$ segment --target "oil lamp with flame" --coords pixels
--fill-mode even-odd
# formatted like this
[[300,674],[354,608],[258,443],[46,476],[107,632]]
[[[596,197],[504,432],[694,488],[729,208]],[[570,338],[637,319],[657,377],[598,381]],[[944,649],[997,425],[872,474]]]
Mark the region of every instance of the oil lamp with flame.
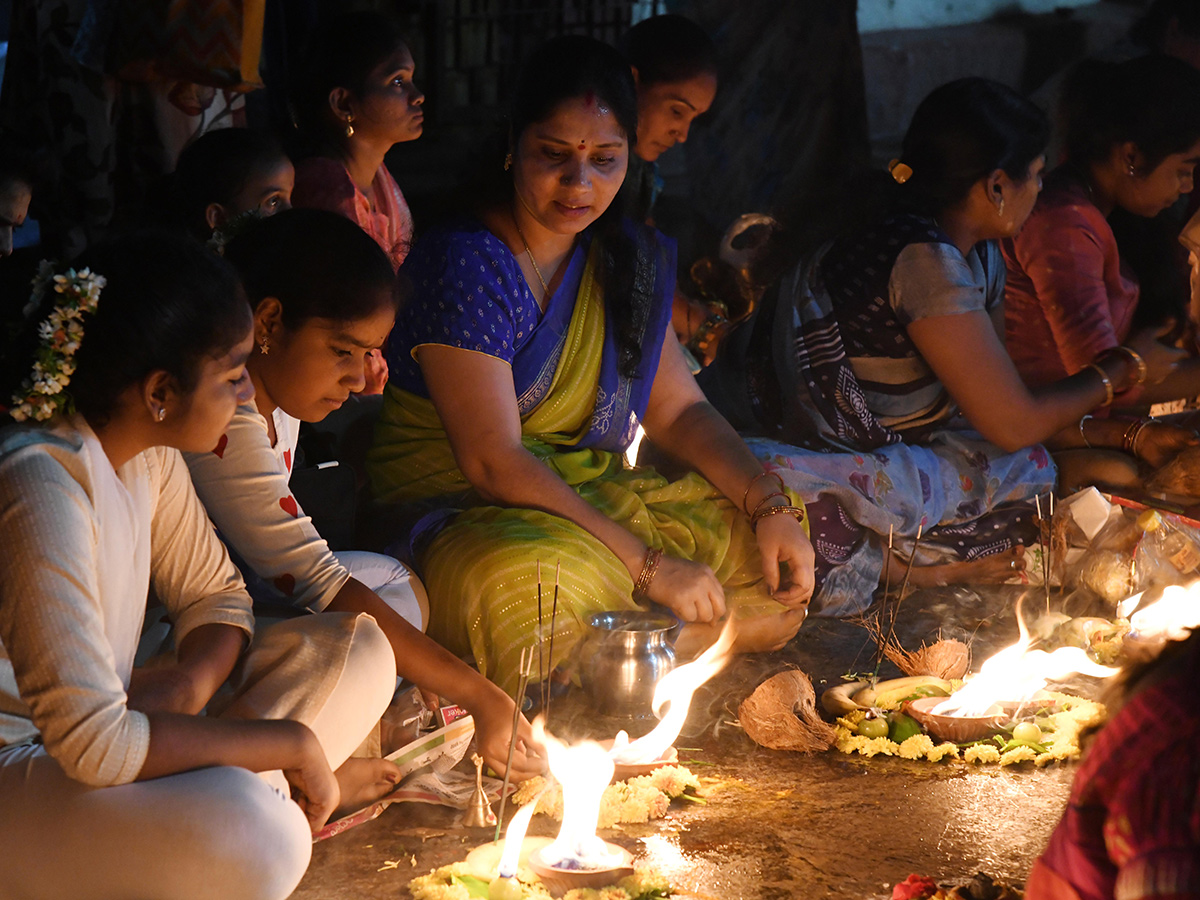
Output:
[[657,682],[652,703],[656,714],[667,707],[658,726],[647,735],[631,742],[623,731],[609,748],[589,739],[569,745],[547,732],[541,716],[533,724],[534,738],[546,747],[551,777],[563,786],[563,819],[558,835],[552,842],[532,847],[525,835],[537,803],[537,798],[523,807],[510,821],[496,874],[489,892],[489,900],[514,900],[522,895],[515,877],[522,855],[550,892],[558,897],[573,888],[606,886],[633,872],[632,853],[596,835],[602,798],[617,765],[653,764],[669,753],[686,720],[694,692],[723,668],[731,656],[734,632],[728,625],[717,642],[692,662],[673,669]]

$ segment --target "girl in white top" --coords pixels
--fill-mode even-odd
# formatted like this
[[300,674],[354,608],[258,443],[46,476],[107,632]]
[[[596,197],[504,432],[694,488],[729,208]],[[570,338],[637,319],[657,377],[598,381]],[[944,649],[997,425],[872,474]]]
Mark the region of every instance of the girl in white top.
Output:
[[[284,898],[292,892],[309,863],[312,830],[322,825],[334,810],[387,790],[395,770],[372,760],[347,760],[386,708],[394,685],[394,660],[385,635],[368,615],[310,616],[255,633],[248,594],[196,498],[179,451],[213,447],[236,408],[254,394],[244,363],[251,350],[251,323],[235,275],[225,263],[184,240],[143,234],[95,251],[90,262],[105,280],[80,272],[48,285],[42,314],[55,309],[43,331],[33,380],[14,397],[13,418],[46,420],[0,431],[0,732],[0,895],[11,900],[154,898]],[[133,667],[149,587],[173,615],[177,638],[174,659],[150,670]],[[68,395],[78,412],[66,414]]]
[[[504,771],[512,729],[514,702],[498,687],[421,633],[428,609],[424,588],[396,559],[371,553],[332,553],[288,489],[299,421],[319,422],[364,386],[366,355],[383,344],[392,327],[399,300],[397,282],[385,252],[354,223],[332,212],[295,208],[256,223],[226,246],[225,257],[238,270],[253,310],[255,347],[246,364],[256,390],[253,402],[240,405],[230,425],[204,452],[185,455],[196,489],[223,538],[256,577],[301,610],[369,612],[387,635],[395,655],[397,674],[465,708],[473,715],[481,755],[496,771]],[[544,762],[526,743],[532,741],[528,723],[521,719],[512,773],[518,780],[539,773]]]

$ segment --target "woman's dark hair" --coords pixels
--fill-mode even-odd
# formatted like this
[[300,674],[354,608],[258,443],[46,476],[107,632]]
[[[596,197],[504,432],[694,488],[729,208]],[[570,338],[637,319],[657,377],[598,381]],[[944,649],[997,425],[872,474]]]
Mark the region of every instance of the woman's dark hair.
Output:
[[369,74],[405,44],[403,32],[395,20],[382,13],[364,10],[339,14],[318,22],[307,45],[291,89],[293,119],[302,136],[302,152],[340,143],[345,123],[337,121],[329,107],[329,94],[335,88],[341,87],[358,96],[365,91]]
[[[569,99],[590,95],[609,108],[626,138],[631,156],[636,141],[637,115],[636,90],[629,64],[617,50],[599,41],[578,35],[554,39],[535,50],[524,64],[517,80],[510,115],[511,144],[518,147],[521,134],[532,124],[546,120],[558,105]],[[623,211],[616,199],[592,227],[603,249],[603,264],[599,276],[615,329],[621,373],[633,378],[641,361],[640,334],[649,315],[648,298],[639,300],[634,291],[637,257],[635,242],[623,225]]]
[[[248,334],[251,321],[236,273],[219,257],[185,236],[160,232],[130,234],[92,248],[74,265],[77,270],[87,268],[106,279],[94,313],[83,317],[83,339],[75,357],[76,367],[68,388],[77,409],[94,424],[103,424],[111,415],[121,392],[156,370],[162,370],[174,377],[185,393],[195,388],[203,361],[221,356]],[[14,390],[29,373],[37,340],[36,327],[48,317],[60,295],[48,289],[40,306],[29,322],[29,329],[7,377]]]
[[975,183],[998,169],[1017,180],[1025,179],[1031,165],[1045,150],[1049,137],[1049,123],[1044,113],[1014,90],[997,82],[975,77],[956,80],[933,90],[917,107],[903,141],[901,161],[913,170],[910,178],[895,192],[902,205],[932,216],[962,201]]
[[239,273],[251,306],[255,306],[266,296],[280,299],[284,326],[294,330],[313,318],[347,322],[373,315],[381,308],[381,298],[395,310],[401,300],[397,280],[388,257],[378,244],[355,223],[337,214],[317,209],[290,209],[252,224],[225,246],[225,257]]
[[269,133],[245,128],[222,128],[205,133],[186,146],[180,154],[172,181],[172,199],[175,217],[186,229],[206,239],[212,231],[205,221],[205,211],[210,203],[230,204],[253,174],[287,157],[278,139]]
[[678,83],[706,74],[716,76],[718,72],[718,55],[716,46],[708,35],[699,25],[680,15],[667,14],[647,18],[631,28],[622,40],[622,47],[631,65],[637,68],[638,85],[645,86],[660,83]]
[[1064,87],[1061,116],[1066,125],[1067,159],[1073,163],[1085,164],[1106,160],[1115,145],[1132,141],[1145,158],[1144,171],[1155,169],[1168,155],[1185,151],[1200,140],[1200,72],[1180,60],[1161,55],[1151,55],[1119,63],[1111,63],[1088,60],[1076,66]]

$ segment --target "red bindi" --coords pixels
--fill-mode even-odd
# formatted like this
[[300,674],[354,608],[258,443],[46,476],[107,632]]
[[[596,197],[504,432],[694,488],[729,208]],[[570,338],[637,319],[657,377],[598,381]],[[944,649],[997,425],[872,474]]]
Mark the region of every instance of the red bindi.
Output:
[[577,149],[581,150],[581,151],[586,149],[586,145],[582,142],[580,142]]

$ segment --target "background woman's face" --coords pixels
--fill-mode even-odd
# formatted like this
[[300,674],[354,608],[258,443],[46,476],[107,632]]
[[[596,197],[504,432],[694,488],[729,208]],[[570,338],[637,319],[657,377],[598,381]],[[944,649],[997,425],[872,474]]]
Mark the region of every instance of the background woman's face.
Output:
[[597,220],[612,202],[624,179],[628,163],[628,140],[607,103],[594,95],[566,99],[556,107],[547,118],[526,127],[519,137],[514,154],[514,187],[519,199],[541,225],[550,231],[561,234],[577,234]]
[[422,134],[424,117],[423,106],[425,96],[414,83],[415,64],[408,48],[402,44],[393,54],[374,68],[367,77],[365,88],[355,104],[353,127],[356,133],[387,141],[393,144],[417,139]]
[[1200,141],[1186,151],[1170,155],[1149,172],[1135,171],[1135,175],[1120,178],[1118,182],[1117,204],[1128,212],[1145,217],[1153,217],[1174,204],[1182,194],[1190,193],[1193,188],[1193,173],[1200,160]]
[[709,73],[703,73],[690,79],[678,82],[656,83],[646,87],[638,86],[638,139],[635,151],[642,160],[652,161],[676,144],[687,141],[690,126],[695,118],[708,111],[712,104],[717,90],[717,77]]

